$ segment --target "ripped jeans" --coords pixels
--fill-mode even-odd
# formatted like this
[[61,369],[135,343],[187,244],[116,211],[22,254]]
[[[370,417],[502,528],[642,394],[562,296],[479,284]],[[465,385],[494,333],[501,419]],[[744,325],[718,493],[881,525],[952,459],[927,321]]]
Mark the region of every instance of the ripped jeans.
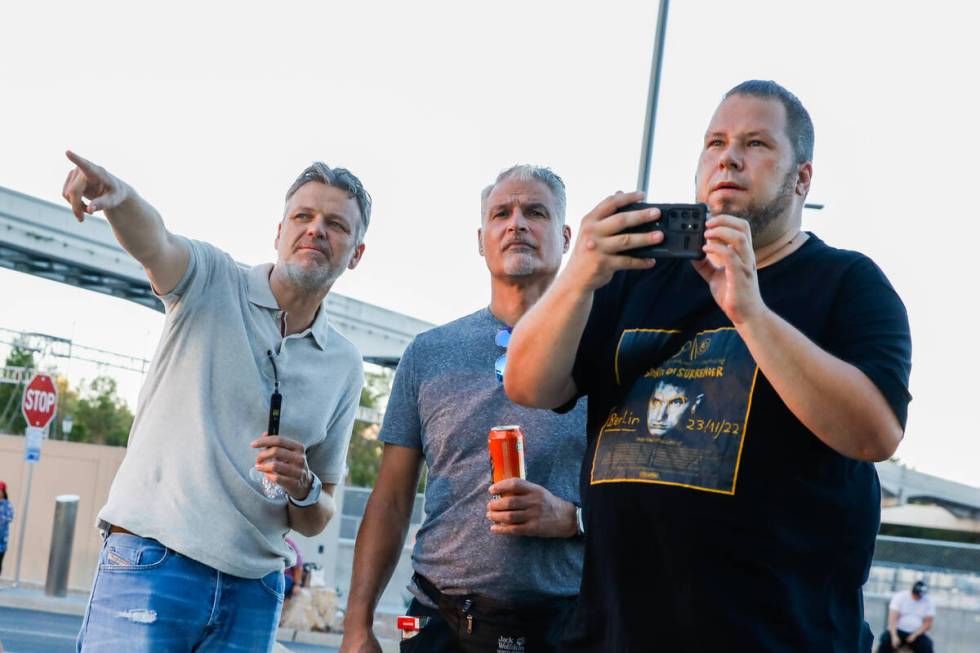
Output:
[[245,579],[220,572],[167,548],[155,540],[129,534],[111,533],[103,545],[92,591],[75,648],[80,653],[267,653],[273,649],[283,599],[284,581],[283,572],[273,572],[260,579]]

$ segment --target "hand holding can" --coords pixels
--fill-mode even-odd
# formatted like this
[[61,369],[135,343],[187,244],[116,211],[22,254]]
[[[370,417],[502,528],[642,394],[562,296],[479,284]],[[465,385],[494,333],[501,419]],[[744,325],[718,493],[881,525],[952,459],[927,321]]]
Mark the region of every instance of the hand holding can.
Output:
[[524,457],[525,437],[520,425],[495,426],[489,431],[488,445],[491,467],[491,484],[510,478],[526,479],[525,461]]

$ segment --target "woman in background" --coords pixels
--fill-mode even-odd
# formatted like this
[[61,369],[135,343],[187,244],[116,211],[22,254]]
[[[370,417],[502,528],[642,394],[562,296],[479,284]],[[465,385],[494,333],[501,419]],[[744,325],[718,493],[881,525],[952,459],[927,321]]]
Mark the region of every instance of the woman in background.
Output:
[[2,569],[3,559],[7,548],[9,529],[14,517],[14,513],[12,503],[8,498],[6,482],[0,481],[0,575],[2,575]]

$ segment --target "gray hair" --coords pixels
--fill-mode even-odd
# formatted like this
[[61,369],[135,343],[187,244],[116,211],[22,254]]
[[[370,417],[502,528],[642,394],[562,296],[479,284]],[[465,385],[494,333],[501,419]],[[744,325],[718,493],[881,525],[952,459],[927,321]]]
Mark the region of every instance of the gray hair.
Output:
[[486,203],[489,196],[496,186],[507,179],[516,179],[522,181],[538,181],[547,186],[556,199],[559,224],[564,224],[565,220],[566,200],[565,186],[563,180],[548,167],[525,164],[518,164],[500,172],[493,183],[484,188],[481,194],[481,219],[485,218],[487,208]]
[[300,174],[290,187],[286,194],[285,199],[287,203],[300,187],[310,182],[319,182],[347,192],[348,197],[356,201],[361,217],[361,225],[357,239],[358,244],[362,243],[370,222],[372,199],[357,176],[344,168],[331,168],[323,162],[315,161]]
[[783,105],[786,115],[786,133],[794,149],[794,154],[798,165],[813,160],[814,138],[814,127],[809,114],[798,97],[776,82],[769,80],[748,80],[737,85],[726,93],[723,100],[735,95],[749,96],[764,99],[773,99],[778,101]]

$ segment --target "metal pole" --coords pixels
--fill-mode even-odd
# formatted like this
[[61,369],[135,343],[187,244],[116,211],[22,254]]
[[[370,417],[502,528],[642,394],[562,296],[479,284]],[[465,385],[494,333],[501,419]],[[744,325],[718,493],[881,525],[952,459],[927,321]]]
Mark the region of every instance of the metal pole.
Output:
[[650,76],[643,140],[641,151],[637,189],[647,192],[651,166],[653,143],[661,73],[669,0],[660,0]]
[[336,580],[337,574],[337,564],[340,559],[339,550],[340,529],[343,518],[343,509],[345,493],[345,484],[343,479],[335,485],[333,498],[335,503],[335,514],[328,524],[321,537],[325,550],[325,556],[322,557],[324,570],[324,578],[326,587],[333,588],[337,586]]
[[67,595],[67,588],[77,513],[80,497],[76,495],[61,495],[56,498],[56,506],[45,588],[45,594],[49,596],[63,597]]
[[32,481],[35,465],[34,463],[26,463],[29,465],[27,486],[21,510],[21,525],[18,537],[18,549],[15,568],[15,577],[13,587],[17,587],[20,580],[21,566],[24,542],[24,538],[26,527]]

